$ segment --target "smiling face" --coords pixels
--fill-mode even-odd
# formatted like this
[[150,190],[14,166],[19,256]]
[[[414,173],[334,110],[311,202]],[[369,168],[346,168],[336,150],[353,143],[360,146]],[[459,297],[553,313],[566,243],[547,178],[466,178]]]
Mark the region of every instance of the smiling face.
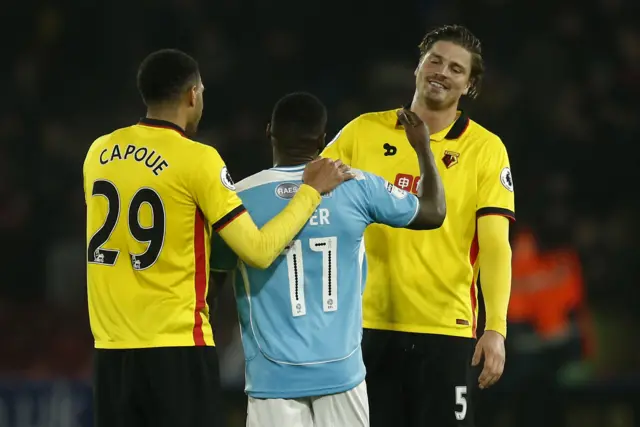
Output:
[[472,54],[465,48],[455,43],[448,41],[438,41],[424,54],[415,72],[416,80],[416,89],[420,98],[430,109],[446,109],[458,103],[461,96],[469,92],[471,84]]

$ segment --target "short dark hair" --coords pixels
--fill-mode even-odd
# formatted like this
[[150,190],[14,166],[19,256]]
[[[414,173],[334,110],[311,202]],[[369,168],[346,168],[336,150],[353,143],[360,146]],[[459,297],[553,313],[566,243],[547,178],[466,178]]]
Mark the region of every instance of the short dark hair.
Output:
[[199,77],[199,67],[196,60],[182,51],[174,49],[164,49],[152,53],[145,58],[139,67],[137,77],[137,86],[144,103],[148,106],[175,100],[191,86],[196,85]]
[[462,47],[471,53],[470,88],[467,96],[473,99],[478,96],[484,73],[484,62],[482,56],[481,42],[470,30],[463,26],[459,25],[445,25],[432,30],[425,35],[419,46],[421,60],[437,41],[449,41]]
[[273,136],[282,143],[287,144],[294,144],[305,141],[311,142],[316,141],[324,134],[327,121],[327,111],[325,105],[315,96],[306,92],[296,92],[287,95],[280,99],[275,105],[272,113],[270,129]]

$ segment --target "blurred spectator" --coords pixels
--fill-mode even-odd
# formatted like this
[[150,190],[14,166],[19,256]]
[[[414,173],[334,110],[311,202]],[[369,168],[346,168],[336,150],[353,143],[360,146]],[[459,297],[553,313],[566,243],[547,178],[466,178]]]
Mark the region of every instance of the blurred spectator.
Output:
[[[589,314],[586,310],[582,269],[576,253],[571,249],[540,251],[532,231],[521,228],[515,237],[512,245],[513,255],[513,284],[508,316],[509,338],[507,345],[509,364],[498,387],[490,391],[494,398],[483,410],[493,415],[500,412],[491,408],[491,404],[512,407],[512,422],[524,427],[551,426],[563,416],[560,398],[561,382],[560,373],[573,362],[584,360],[593,349],[593,339]],[[491,425],[487,419],[480,425]]]

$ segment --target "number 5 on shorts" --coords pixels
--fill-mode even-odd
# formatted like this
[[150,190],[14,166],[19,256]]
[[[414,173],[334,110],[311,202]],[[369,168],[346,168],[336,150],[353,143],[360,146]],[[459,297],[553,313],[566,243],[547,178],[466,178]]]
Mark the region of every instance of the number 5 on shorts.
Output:
[[465,419],[467,411],[467,402],[466,398],[467,390],[467,386],[455,386],[456,405],[460,406],[460,410],[455,412],[456,420],[460,421]]

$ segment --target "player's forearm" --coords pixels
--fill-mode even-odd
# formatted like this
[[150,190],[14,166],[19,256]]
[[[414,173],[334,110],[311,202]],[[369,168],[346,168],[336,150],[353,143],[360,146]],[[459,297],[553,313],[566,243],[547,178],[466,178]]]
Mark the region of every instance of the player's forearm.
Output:
[[482,290],[485,302],[486,316],[486,324],[485,329],[495,331],[506,337],[507,313],[511,287],[511,262],[512,254],[509,241],[509,220],[501,216],[491,215],[480,217],[477,224],[479,251],[479,258]]
[[433,154],[429,146],[426,143],[425,146],[416,148],[421,175],[418,191],[419,204],[419,208],[415,218],[409,228],[422,230],[439,228],[445,220],[446,214],[446,203],[443,183],[437,169]]
[[289,203],[285,209],[272,219],[259,230],[249,215],[239,217],[218,233],[231,249],[245,262],[252,267],[266,269],[279,256],[285,247],[304,226],[320,203],[322,196],[312,187],[302,184],[296,195]]

